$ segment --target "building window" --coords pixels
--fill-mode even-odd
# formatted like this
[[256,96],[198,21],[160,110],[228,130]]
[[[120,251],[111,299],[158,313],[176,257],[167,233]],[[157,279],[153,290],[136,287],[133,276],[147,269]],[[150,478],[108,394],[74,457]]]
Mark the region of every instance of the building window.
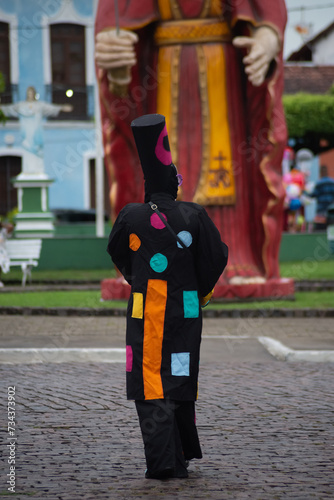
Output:
[[54,24],[50,26],[51,46],[52,84],[52,102],[58,104],[71,104],[73,107],[73,111],[69,113],[61,112],[56,119],[87,119],[87,100],[88,96],[85,77],[86,73],[85,60],[85,27],[79,24]]
[[9,33],[9,23],[0,22],[0,71],[4,77],[5,85],[5,89],[1,96],[1,103],[4,104],[12,103],[12,91],[10,79],[10,56]]
[[12,210],[17,207],[17,190],[12,183],[11,179],[16,176],[21,172],[21,157],[11,156],[1,156],[0,159],[0,215],[4,216]]

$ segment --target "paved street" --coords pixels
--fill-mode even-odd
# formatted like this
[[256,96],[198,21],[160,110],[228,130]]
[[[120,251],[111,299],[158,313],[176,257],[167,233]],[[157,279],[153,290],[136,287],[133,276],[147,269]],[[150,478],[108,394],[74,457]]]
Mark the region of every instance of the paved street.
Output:
[[[205,318],[203,322],[203,337],[201,353],[201,363],[242,362],[256,362],[273,361],[273,357],[268,352],[256,339],[260,336],[268,336],[280,341],[288,347],[294,349],[311,349],[334,350],[334,323],[333,318],[254,318]],[[125,317],[97,317],[93,316],[81,317],[37,316],[10,316],[0,315],[0,348],[74,348],[125,348]],[[0,355],[1,362],[6,362],[6,355]],[[53,353],[51,361],[55,361],[57,354]],[[48,362],[48,357],[43,360]]]
[[[144,479],[145,466],[142,443],[133,402],[125,400],[125,367],[123,363],[76,363],[4,364],[0,366],[1,404],[1,421],[6,423],[8,387],[15,386],[15,435],[10,438],[6,426],[1,426],[2,441],[0,493],[22,500],[28,498],[53,500],[128,499],[249,499],[253,500],[282,499],[334,499],[334,407],[334,363],[286,362],[273,358],[255,338],[259,335],[268,335],[295,349],[334,349],[333,319],[319,318],[300,319],[290,318],[271,319],[205,319],[197,412],[197,420],[204,458],[190,465],[189,479],[158,481]],[[63,347],[124,347],[124,318],[77,318],[1,316],[0,347],[54,346]],[[9,458],[15,453],[15,494],[8,491]],[[15,443],[14,449],[8,448],[7,443]]]

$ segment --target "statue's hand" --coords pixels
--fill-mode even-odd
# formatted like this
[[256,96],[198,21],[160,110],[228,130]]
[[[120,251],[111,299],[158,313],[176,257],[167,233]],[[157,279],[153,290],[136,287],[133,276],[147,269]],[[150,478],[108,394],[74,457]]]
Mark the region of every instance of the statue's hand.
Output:
[[120,30],[118,36],[115,29],[99,33],[96,37],[95,54],[95,59],[98,66],[102,69],[107,70],[107,75],[109,82],[109,89],[115,96],[124,97],[128,94],[128,86],[131,80],[131,67],[137,63],[134,45],[138,40],[138,36],[134,33],[130,31]]
[[245,65],[245,72],[248,76],[248,80],[255,86],[259,86],[264,82],[271,62],[278,55],[280,48],[280,43],[278,35],[272,28],[265,26],[260,26],[254,30],[252,37],[241,36],[233,39],[233,45],[238,48],[246,48],[248,51],[247,55],[243,58],[243,62]]
[[138,41],[138,35],[130,31],[122,30],[119,31],[119,35],[117,35],[115,28],[110,30],[101,32],[96,35],[95,52],[95,59],[98,67],[108,70],[115,68],[125,67],[123,66],[131,67],[136,64],[136,56],[134,48],[134,44]]

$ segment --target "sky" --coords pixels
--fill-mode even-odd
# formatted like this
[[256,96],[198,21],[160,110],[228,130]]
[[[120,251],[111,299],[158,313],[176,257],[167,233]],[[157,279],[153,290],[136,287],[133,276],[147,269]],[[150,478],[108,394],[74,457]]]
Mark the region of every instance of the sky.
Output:
[[[285,0],[288,13],[288,19],[285,34],[284,58],[286,59],[290,54],[302,46],[304,43],[302,36],[295,30],[295,25],[305,24],[309,29],[311,38],[321,31],[334,21],[334,0]],[[265,0],[268,1],[276,1],[274,0]]]

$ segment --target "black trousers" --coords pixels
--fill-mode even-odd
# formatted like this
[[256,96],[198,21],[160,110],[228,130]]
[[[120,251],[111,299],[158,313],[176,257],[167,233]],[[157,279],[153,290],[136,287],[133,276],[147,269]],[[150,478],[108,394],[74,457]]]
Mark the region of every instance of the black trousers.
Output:
[[146,476],[153,478],[176,477],[188,477],[188,475],[185,461],[195,458],[202,458],[202,455],[195,420],[195,401],[153,400],[135,401],[140,424],[144,445],[147,468]]

